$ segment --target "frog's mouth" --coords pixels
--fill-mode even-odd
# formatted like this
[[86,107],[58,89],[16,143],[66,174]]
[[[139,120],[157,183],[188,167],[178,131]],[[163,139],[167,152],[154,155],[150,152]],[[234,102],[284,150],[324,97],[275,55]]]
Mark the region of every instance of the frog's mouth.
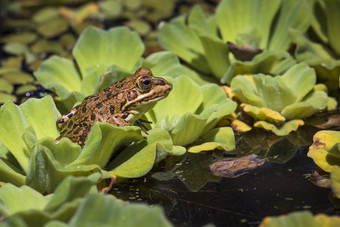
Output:
[[154,106],[159,100],[163,99],[168,96],[168,95],[172,89],[172,84],[166,81],[164,84],[160,85],[156,85],[152,90],[147,93],[144,94],[140,93],[137,98],[134,99],[125,103],[122,108],[122,111],[127,111],[136,110],[136,111],[145,113],[146,112]]

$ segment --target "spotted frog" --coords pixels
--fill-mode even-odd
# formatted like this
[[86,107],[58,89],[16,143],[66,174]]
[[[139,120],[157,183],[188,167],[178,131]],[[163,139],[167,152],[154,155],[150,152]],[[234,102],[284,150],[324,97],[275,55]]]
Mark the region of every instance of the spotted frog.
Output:
[[172,89],[172,84],[160,77],[154,77],[151,71],[147,68],[139,68],[134,75],[121,80],[111,85],[102,91],[90,96],[86,97],[81,104],[72,109],[69,113],[58,118],[57,125],[61,130],[59,139],[63,137],[67,137],[72,141],[82,146],[84,145],[91,129],[95,122],[107,122],[117,126],[124,126],[133,125],[143,114],[154,106],[156,102],[166,97]]

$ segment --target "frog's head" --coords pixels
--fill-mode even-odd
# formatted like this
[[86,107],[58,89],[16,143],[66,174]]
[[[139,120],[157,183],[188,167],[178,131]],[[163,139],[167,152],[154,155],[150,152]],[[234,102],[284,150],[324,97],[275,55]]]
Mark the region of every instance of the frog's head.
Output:
[[172,84],[164,79],[159,77],[154,77],[151,71],[147,68],[139,68],[135,73],[132,78],[135,84],[132,88],[125,92],[124,96],[126,101],[122,108],[122,112],[124,113],[123,117],[126,121],[131,122],[135,121],[146,112],[152,108],[158,101],[166,97],[172,89]]

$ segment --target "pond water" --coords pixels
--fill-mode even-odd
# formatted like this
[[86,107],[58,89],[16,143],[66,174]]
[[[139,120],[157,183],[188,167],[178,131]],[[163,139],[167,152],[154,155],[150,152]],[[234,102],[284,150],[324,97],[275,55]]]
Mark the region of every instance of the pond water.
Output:
[[[213,223],[217,226],[257,226],[264,216],[285,214],[293,211],[310,210],[315,214],[319,213],[332,214],[340,213],[334,209],[333,205],[329,199],[330,193],[329,189],[316,186],[310,181],[306,175],[310,174],[315,165],[311,159],[306,156],[309,147],[303,147],[301,151],[298,151],[294,157],[285,164],[278,164],[274,163],[265,165],[252,170],[245,174],[236,178],[221,178],[220,182],[209,182],[199,190],[195,192],[190,191],[180,179],[173,179],[165,181],[160,181],[153,179],[150,175],[138,181],[134,180],[127,183],[114,186],[112,193],[120,198],[129,200],[133,202],[140,201],[146,202],[150,204],[160,204],[165,208],[168,218],[177,226],[201,226],[208,223]],[[189,165],[192,160],[197,160],[197,156],[201,156],[200,160],[206,160],[212,157],[211,154],[190,154],[186,157],[186,161],[183,165]],[[211,181],[218,181],[218,179],[211,174],[207,168],[201,170],[211,177]],[[195,179],[187,179],[190,180],[195,181]]]

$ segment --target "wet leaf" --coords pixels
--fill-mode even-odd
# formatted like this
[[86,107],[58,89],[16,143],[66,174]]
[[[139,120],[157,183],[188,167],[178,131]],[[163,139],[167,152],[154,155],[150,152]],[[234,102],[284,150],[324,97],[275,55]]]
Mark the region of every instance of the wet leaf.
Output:
[[68,29],[68,25],[67,21],[61,18],[55,18],[57,19],[50,20],[39,25],[38,24],[37,31],[45,37],[47,38],[57,36],[55,35],[59,35],[64,32]]

